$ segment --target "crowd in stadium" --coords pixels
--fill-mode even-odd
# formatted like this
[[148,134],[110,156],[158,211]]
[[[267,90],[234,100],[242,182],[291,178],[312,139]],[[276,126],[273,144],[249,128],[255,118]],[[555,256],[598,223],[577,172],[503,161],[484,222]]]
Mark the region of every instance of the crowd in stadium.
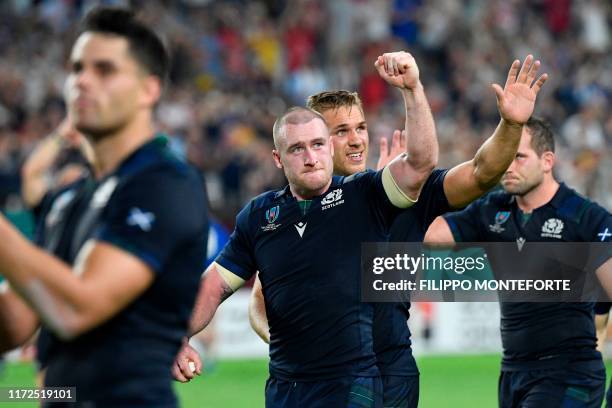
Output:
[[[612,117],[609,112],[612,84],[610,65],[611,35],[609,25],[610,6],[604,1],[540,1],[363,0],[226,1],[219,2],[187,0],[179,1],[140,1],[141,12],[166,38],[173,51],[171,84],[157,110],[162,129],[172,136],[173,147],[206,173],[212,213],[231,227],[236,212],[248,198],[267,189],[284,185],[283,177],[270,160],[272,125],[275,117],[290,105],[304,105],[306,96],[327,89],[358,90],[364,102],[373,152],[377,151],[377,141],[403,126],[403,107],[399,93],[386,85],[373,68],[374,59],[385,50],[410,50],[420,64],[422,80],[435,117],[441,153],[439,166],[455,165],[471,157],[477,147],[491,133],[498,120],[491,83],[500,81],[511,60],[531,52],[540,57],[551,77],[539,100],[536,113],[550,121],[558,136],[560,177],[578,190],[608,207],[612,206],[612,182],[609,149],[612,132]],[[19,168],[36,143],[52,131],[63,119],[62,85],[65,78],[64,64],[79,19],[96,1],[4,1],[0,7],[0,193],[4,207],[19,209]],[[517,44],[510,41],[519,35],[525,40]],[[105,4],[125,4],[117,0]]]

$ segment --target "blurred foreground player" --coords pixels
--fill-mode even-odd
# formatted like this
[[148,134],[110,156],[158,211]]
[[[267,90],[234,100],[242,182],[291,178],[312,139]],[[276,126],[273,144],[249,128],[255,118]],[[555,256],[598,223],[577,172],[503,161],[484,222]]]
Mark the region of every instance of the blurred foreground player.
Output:
[[196,171],[173,157],[162,136],[156,136],[153,125],[153,109],[161,94],[168,67],[167,55],[161,40],[127,10],[102,8],[92,11],[87,17],[70,56],[71,71],[66,84],[67,103],[75,128],[89,139],[93,147],[95,177],[84,178],[58,192],[48,194],[43,200],[37,240],[43,251],[32,245],[0,217],[0,269],[11,285],[0,297],[0,337],[3,349],[15,347],[32,335],[41,321],[38,360],[45,373],[45,386],[76,387],[77,406],[165,407],[178,405],[171,386],[171,366],[187,328],[205,256],[208,222],[203,184]]
[[[436,169],[428,176],[416,204],[402,212],[391,227],[390,241],[421,242],[427,229],[435,217],[458,208],[462,208],[483,194],[497,183],[514,157],[520,138],[520,132],[507,131],[508,124],[517,119],[517,111],[527,118],[534,109],[535,96],[547,77],[543,75],[535,88],[531,89],[520,82],[510,82],[503,91],[507,94],[500,100],[499,110],[503,119],[502,124],[478,151],[473,159],[449,169]],[[373,334],[377,365],[382,376],[384,406],[405,407],[417,407],[419,398],[419,373],[412,351],[408,324],[410,303],[380,303],[374,305]],[[357,94],[344,91],[328,91],[309,97],[308,107],[322,114],[328,125],[334,147],[334,173],[343,176],[365,171],[368,148],[368,132],[362,106]],[[406,121],[428,122],[431,136],[420,141],[410,137],[399,137],[399,130],[395,132],[389,154],[386,144],[382,144],[378,166],[379,170],[398,154],[406,150],[406,143],[422,143],[430,139],[435,141],[435,130],[431,113],[426,105],[418,109],[406,104]],[[253,328],[263,340],[269,343],[269,331],[261,283],[256,279],[252,294],[249,315]],[[382,77],[404,94],[415,90],[406,87],[399,77],[391,77],[381,73]],[[532,69],[531,80],[536,76],[540,63],[528,55],[523,68],[525,73]],[[384,54],[402,63],[411,55],[404,52]],[[520,63],[515,61],[509,73],[515,80],[518,76]],[[526,92],[523,96],[517,92],[522,86]],[[420,82],[415,85],[422,88]]]
[[[532,118],[525,125],[516,157],[502,179],[504,191],[491,193],[468,206],[465,210],[437,218],[427,231],[425,241],[433,243],[474,242],[515,242],[519,245],[527,245],[531,242],[610,242],[610,234],[605,233],[612,229],[612,218],[606,210],[578,194],[562,183],[558,183],[553,176],[555,161],[553,133],[549,126],[540,119]],[[519,303],[501,302],[501,336],[504,350],[499,385],[499,407],[601,407],[605,386],[605,371],[601,355],[596,349],[596,339],[592,303]],[[609,274],[612,261],[608,260],[597,268],[597,273],[605,288],[609,291],[612,278]]]

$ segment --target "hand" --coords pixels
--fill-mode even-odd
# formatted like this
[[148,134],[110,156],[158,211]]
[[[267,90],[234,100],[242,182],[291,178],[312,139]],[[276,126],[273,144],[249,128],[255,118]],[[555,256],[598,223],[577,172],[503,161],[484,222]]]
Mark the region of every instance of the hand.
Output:
[[[194,348],[190,346],[188,342],[184,341],[183,345],[176,356],[175,361],[172,367],[172,373],[175,379],[176,380],[184,383],[188,382],[196,376],[201,374],[202,364],[199,354]],[[192,371],[189,366],[191,361],[195,366],[195,371]]]
[[56,129],[56,133],[66,145],[75,148],[79,148],[84,141],[84,137],[73,125],[72,121],[70,117],[66,117],[60,124]]
[[390,85],[403,89],[414,89],[419,83],[419,70],[415,60],[409,52],[399,51],[400,52],[386,53],[378,57],[375,63],[375,66],[380,76]]
[[538,59],[533,64],[533,56],[528,54],[519,72],[520,61],[516,60],[512,63],[503,91],[500,85],[496,84],[491,84],[496,94],[498,109],[502,118],[511,124],[524,124],[531,116],[534,109],[536,97],[542,86],[548,78],[548,74],[544,73],[534,82],[537,73],[541,63]]
[[393,134],[392,139],[390,150],[388,148],[388,143],[386,138],[381,138],[379,144],[379,159],[377,165],[377,170],[381,170],[390,162],[398,156],[406,152],[407,146],[407,135],[405,130],[401,131],[395,130]]

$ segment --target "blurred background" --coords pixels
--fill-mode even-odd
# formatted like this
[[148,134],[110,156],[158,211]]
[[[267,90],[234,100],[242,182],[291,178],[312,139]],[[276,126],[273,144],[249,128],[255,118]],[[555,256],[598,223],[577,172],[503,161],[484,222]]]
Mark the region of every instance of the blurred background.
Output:
[[[492,133],[499,119],[491,83],[503,83],[511,61],[531,53],[542,61],[542,71],[551,75],[537,99],[536,114],[550,121],[557,136],[558,178],[608,209],[612,208],[612,170],[610,150],[612,134],[612,67],[611,38],[612,2],[601,0],[301,0],[240,1],[182,0],[173,1],[5,0],[0,3],[0,207],[30,234],[32,221],[20,197],[20,167],[37,142],[54,130],[65,116],[62,92],[66,72],[64,68],[80,17],[97,4],[132,6],[163,35],[172,52],[171,84],[158,108],[159,128],[168,134],[177,153],[205,173],[212,214],[218,222],[211,234],[210,255],[221,247],[239,209],[255,194],[285,185],[282,173],[273,166],[271,129],[276,116],[292,105],[304,105],[308,95],[328,89],[356,90],[361,94],[369,127],[371,167],[375,165],[378,153],[377,142],[404,125],[403,105],[400,94],[377,76],[373,64],[377,56],[388,51],[407,50],[415,56],[436,123],[440,147],[440,167],[452,166],[471,158],[480,143]],[[467,366],[479,367],[479,360],[470,360],[461,353],[492,353],[480,379],[487,384],[482,406],[494,406],[499,357],[498,306],[492,304],[423,304],[414,306],[410,324],[423,373],[422,406],[441,406],[428,391],[429,381],[444,381],[426,373],[428,367],[438,367],[435,354],[453,354],[462,373]],[[232,297],[223,307],[214,328],[201,339],[213,365],[215,360],[265,358],[252,362],[256,376],[245,375],[244,381],[253,381],[252,405],[236,402],[236,406],[262,406],[266,348],[248,328],[245,292]],[[204,379],[208,397],[223,388],[225,394],[244,394],[240,387],[234,393]],[[471,379],[452,396],[464,392],[474,407]],[[26,359],[35,351],[30,349],[11,356]],[[238,363],[236,372],[248,372],[248,364]],[[30,370],[26,364],[12,370]]]

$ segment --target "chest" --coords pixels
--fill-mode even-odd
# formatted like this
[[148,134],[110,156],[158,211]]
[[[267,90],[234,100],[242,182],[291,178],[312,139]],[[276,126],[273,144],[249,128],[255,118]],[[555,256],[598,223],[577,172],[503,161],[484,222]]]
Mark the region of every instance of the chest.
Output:
[[57,197],[51,205],[49,211],[44,215],[40,226],[42,230],[40,234],[42,244],[46,250],[55,254],[67,262],[73,263],[81,249],[100,224],[105,209],[118,184],[118,180],[113,177],[100,184],[88,181],[76,189],[66,191]]
[[516,207],[497,211],[489,210],[483,218],[481,226],[486,240],[494,242],[522,241],[527,242],[574,242],[581,241],[580,225],[574,218],[560,214],[552,208],[535,210],[532,214],[525,215]]

